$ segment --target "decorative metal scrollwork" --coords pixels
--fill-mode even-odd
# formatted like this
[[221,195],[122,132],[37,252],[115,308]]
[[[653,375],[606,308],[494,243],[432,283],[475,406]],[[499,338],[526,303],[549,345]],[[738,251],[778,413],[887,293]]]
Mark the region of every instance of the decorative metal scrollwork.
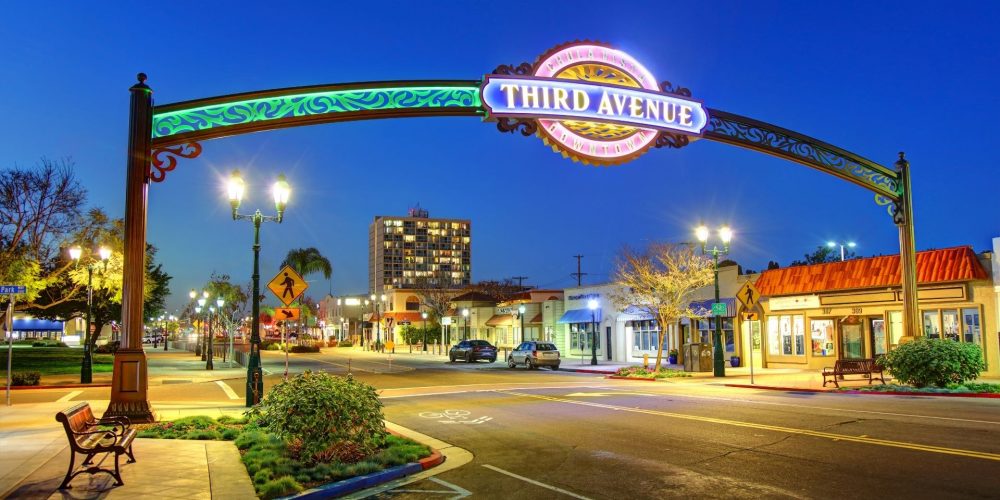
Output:
[[519,131],[523,136],[528,137],[534,135],[537,131],[537,122],[534,120],[523,120],[515,118],[505,117],[501,117],[497,119],[497,128],[500,132],[509,133],[513,133]]
[[882,206],[886,206],[887,212],[893,219],[894,224],[899,225],[903,225],[905,222],[905,212],[904,212],[901,199],[893,199],[876,193],[875,198],[875,204]]
[[737,145],[764,152],[798,162],[849,180],[889,199],[897,199],[899,195],[898,176],[895,171],[812,138],[772,125],[718,110],[709,110],[710,116],[709,123],[704,134],[706,138]]
[[687,88],[673,85],[670,81],[664,81],[660,83],[660,88],[665,92],[688,97],[692,97],[691,91]]
[[510,65],[501,65],[493,70],[492,74],[515,75],[521,75],[519,76],[530,75],[533,73],[533,65],[526,62],[524,62],[516,66]]
[[175,169],[177,164],[177,158],[183,158],[192,159],[198,157],[202,151],[202,146],[197,142],[190,142],[188,143],[156,149],[152,150],[150,168],[148,172],[148,179],[153,182],[161,182],[165,179],[166,173]]
[[657,148],[668,148],[679,149],[690,144],[690,140],[688,136],[683,134],[661,131],[657,137],[654,146]]

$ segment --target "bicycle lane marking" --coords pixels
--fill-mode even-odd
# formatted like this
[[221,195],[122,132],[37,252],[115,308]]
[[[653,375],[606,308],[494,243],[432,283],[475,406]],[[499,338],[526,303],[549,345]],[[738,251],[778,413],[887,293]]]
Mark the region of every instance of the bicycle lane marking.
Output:
[[623,411],[686,420],[762,430],[789,434],[809,436],[836,441],[844,441],[920,451],[996,461],[1000,461],[1000,454],[902,442],[875,438],[864,436],[856,436],[765,424],[759,424],[734,420],[675,413],[591,402],[592,401],[580,401],[540,395],[501,390],[495,392],[505,394],[606,409],[616,411]]

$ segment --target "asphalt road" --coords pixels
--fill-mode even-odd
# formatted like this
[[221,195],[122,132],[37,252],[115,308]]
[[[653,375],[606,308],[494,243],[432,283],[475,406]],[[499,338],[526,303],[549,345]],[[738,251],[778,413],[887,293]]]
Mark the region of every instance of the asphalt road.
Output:
[[[710,379],[652,383],[608,380],[595,375],[546,371],[509,370],[501,363],[450,363],[437,357],[401,356],[335,351],[324,355],[291,355],[290,371],[321,370],[342,374],[350,367],[353,375],[380,388],[388,420],[472,452],[472,462],[454,470],[379,494],[377,498],[436,499],[470,496],[485,498],[752,498],[769,497],[824,498],[874,497],[893,498],[1000,498],[1000,400],[801,393],[727,388]],[[154,407],[158,401],[221,401],[243,399],[243,378],[215,382],[158,384],[149,386]],[[108,388],[16,391],[15,402],[108,399]],[[282,379],[284,357],[280,353],[264,353],[266,387]]]

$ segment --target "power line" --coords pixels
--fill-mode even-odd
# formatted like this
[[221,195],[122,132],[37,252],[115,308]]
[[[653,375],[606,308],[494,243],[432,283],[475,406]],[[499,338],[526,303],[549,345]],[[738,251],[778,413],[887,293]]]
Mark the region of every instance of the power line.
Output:
[[523,288],[523,280],[528,279],[528,276],[514,276],[510,279],[517,280],[518,280],[518,286],[519,288]]
[[581,261],[584,256],[582,255],[576,255],[573,257],[577,259],[577,272],[569,274],[577,279],[577,286],[582,286],[582,276],[589,274],[581,272]]

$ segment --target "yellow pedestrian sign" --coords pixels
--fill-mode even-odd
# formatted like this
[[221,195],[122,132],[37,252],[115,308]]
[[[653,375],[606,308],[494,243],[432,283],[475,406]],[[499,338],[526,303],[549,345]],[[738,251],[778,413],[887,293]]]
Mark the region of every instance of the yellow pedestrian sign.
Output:
[[746,281],[735,296],[745,310],[753,309],[759,301],[759,293],[751,281]]
[[286,307],[290,304],[304,292],[309,286],[302,277],[290,266],[286,266],[266,285]]

